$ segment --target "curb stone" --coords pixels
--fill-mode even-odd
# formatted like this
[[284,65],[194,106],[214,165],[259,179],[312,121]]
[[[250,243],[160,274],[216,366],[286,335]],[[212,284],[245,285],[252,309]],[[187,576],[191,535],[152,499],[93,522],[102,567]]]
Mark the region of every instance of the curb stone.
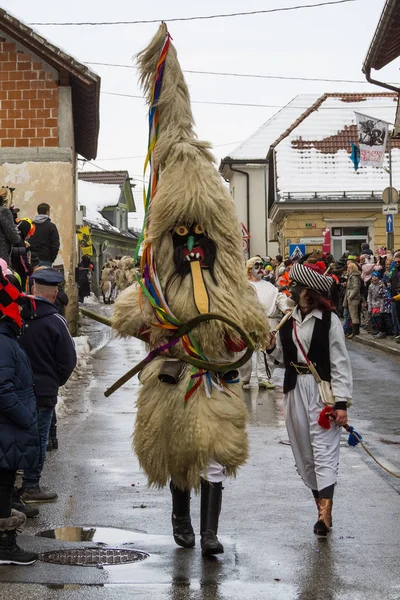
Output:
[[400,357],[400,345],[395,344],[399,347],[395,347],[386,343],[385,343],[368,338],[364,335],[360,335],[348,341],[357,343],[362,345],[366,345],[374,348],[391,355],[394,356]]

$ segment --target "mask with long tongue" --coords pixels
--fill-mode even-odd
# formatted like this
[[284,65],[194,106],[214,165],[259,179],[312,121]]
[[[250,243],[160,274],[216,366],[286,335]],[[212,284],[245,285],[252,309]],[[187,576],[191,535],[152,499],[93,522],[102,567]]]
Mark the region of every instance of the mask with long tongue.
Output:
[[204,314],[210,312],[210,306],[209,297],[203,275],[203,270],[208,269],[213,277],[213,271],[216,253],[216,247],[214,243],[205,233],[201,225],[194,224],[190,226],[184,225],[179,225],[174,228],[172,232],[172,237],[174,248],[174,261],[176,271],[182,278],[191,273],[193,284],[193,292],[196,307],[200,314]]

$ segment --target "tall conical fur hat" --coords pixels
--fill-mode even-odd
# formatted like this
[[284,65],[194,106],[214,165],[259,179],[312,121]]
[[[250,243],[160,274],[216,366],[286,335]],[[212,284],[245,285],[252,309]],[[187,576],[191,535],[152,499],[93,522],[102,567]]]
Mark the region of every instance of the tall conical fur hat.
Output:
[[[165,24],[162,24],[148,47],[138,54],[140,78],[151,111],[154,110],[154,97],[157,90],[157,134],[151,156],[153,173],[159,171],[160,175],[155,192],[151,200],[146,227],[145,245],[151,248],[162,290],[169,307],[180,322],[186,322],[203,312],[213,312],[233,319],[245,330],[258,332],[264,342],[268,332],[265,316],[245,275],[240,228],[231,196],[215,166],[209,143],[198,140],[194,131],[194,123],[188,88]],[[227,332],[237,340],[237,335],[220,321],[211,321],[197,327],[194,334],[203,351],[213,356],[224,352],[224,337]],[[203,231],[203,238],[192,251],[193,257],[206,255],[203,261],[191,262],[184,242],[180,246],[177,232],[182,230],[197,243]],[[161,339],[163,331],[153,331],[153,343],[157,343],[157,336]],[[161,90],[156,88],[162,74]],[[160,76],[161,57],[165,59]]]

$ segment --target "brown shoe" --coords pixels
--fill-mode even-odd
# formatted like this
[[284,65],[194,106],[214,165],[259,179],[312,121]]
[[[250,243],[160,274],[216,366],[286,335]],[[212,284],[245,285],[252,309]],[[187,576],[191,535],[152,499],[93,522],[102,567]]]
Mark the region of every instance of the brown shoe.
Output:
[[326,538],[328,534],[332,528],[332,511],[333,499],[320,498],[322,499],[315,499],[316,503],[318,507],[318,521],[315,523],[313,531],[316,536],[322,538]]

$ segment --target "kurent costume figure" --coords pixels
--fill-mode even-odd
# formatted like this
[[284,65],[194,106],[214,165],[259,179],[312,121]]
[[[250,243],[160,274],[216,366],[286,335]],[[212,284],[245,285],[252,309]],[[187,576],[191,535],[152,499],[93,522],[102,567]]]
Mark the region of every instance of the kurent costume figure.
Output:
[[[284,391],[286,404],[286,424],[297,469],[306,486],[311,489],[318,508],[318,519],[314,526],[314,533],[320,537],[326,537],[332,526],[332,504],[338,469],[341,427],[347,423],[347,409],[352,393],[352,374],[341,321],[332,311],[327,296],[334,280],[322,273],[316,265],[295,264],[290,271],[291,284],[290,289],[292,298],[297,304],[290,319],[281,328],[277,337],[273,336],[267,351],[285,365]],[[317,423],[325,406],[322,397],[334,408],[333,416],[334,420],[328,430]],[[314,365],[322,382],[319,386],[308,365],[308,360]]]
[[[274,330],[280,321],[284,312],[291,310],[294,306],[293,302],[284,294],[278,291],[278,288],[271,283],[263,280],[263,261],[258,257],[252,257],[247,261],[246,268],[246,272],[249,283],[256,289],[257,296],[267,315],[270,327]],[[240,371],[241,376],[245,382],[244,389],[255,387],[265,388],[271,390],[277,387],[271,381],[273,373],[275,360],[267,359],[266,353],[260,350],[254,353],[251,359]]]
[[193,367],[184,362],[186,357],[224,364],[234,361],[234,354],[245,347],[235,327],[216,319],[203,320],[178,339],[175,333],[180,326],[209,313],[231,320],[244,331],[256,332],[259,347],[265,347],[268,340],[268,327],[264,312],[245,276],[239,226],[230,196],[213,164],[208,143],[196,140],[188,91],[175,51],[164,23],[149,45],[139,56],[140,77],[150,104],[149,162],[151,166],[149,192],[147,199],[140,285],[132,285],[117,297],[112,324],[122,336],[137,335],[146,338],[151,349],[164,347],[166,353],[149,362],[140,375],[141,386],[134,437],[134,448],[151,485],[162,487],[170,481],[173,507],[172,522],[175,542],[182,547],[194,547],[195,538],[190,519],[190,489],[201,490],[201,543],[203,556],[224,552],[216,536],[222,496],[222,483],[227,475],[234,475],[247,458],[246,411],[237,370],[229,373]]

